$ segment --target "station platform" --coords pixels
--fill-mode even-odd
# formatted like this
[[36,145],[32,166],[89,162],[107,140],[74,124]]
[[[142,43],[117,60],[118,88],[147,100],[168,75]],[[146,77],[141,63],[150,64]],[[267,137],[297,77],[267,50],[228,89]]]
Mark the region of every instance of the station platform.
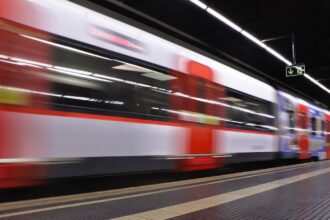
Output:
[[330,219],[330,160],[320,162],[314,162],[236,173],[171,182],[88,193],[30,200],[17,202],[0,203],[0,219],[63,219],[100,219],[104,220],[113,219],[246,219]]

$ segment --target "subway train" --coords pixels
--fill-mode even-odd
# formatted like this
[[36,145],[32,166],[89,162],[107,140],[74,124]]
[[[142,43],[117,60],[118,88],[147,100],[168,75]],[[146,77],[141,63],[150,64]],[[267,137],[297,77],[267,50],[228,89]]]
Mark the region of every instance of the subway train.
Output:
[[110,11],[85,1],[81,4],[64,0],[0,0],[0,188],[16,187],[37,184],[56,178],[103,175],[165,170],[185,171],[221,168],[232,163],[286,159],[290,158],[305,159],[309,158],[328,159],[330,155],[330,111],[298,97],[294,94],[253,76],[245,70],[171,37]]

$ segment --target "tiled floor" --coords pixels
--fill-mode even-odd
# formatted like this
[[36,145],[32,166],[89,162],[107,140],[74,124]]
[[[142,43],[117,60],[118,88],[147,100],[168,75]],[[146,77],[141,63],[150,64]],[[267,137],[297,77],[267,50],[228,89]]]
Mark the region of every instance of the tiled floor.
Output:
[[23,206],[16,206],[12,204],[14,208],[0,210],[0,219],[112,219],[116,218],[123,219],[166,219],[170,218],[183,219],[326,219],[330,218],[330,161],[324,161],[290,166],[224,176],[206,178],[198,180],[167,184],[154,187],[147,186],[144,190],[136,192],[124,190],[122,194],[101,193],[98,197],[92,198],[81,196],[80,200],[70,201],[64,199],[59,202],[33,206],[35,201],[31,201]]

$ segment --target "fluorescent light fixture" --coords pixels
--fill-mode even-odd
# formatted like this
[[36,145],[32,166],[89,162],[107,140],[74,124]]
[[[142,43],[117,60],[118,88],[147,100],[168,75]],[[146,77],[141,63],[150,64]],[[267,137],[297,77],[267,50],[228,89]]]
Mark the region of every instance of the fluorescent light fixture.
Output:
[[105,79],[107,79],[115,81],[124,82],[124,80],[119,78],[113,77],[108,76],[100,74],[93,74],[93,76]]
[[247,38],[260,46],[260,47],[265,48],[267,47],[265,44],[255,37],[249,33],[243,30],[242,32],[241,30],[242,35],[243,35]]
[[304,74],[304,78],[305,77],[315,84],[317,85],[321,88],[326,91],[330,94],[330,90],[326,87],[320,83],[308,74],[306,74],[308,73]]
[[265,49],[274,56],[276,57],[288,65],[292,65],[292,63],[290,61],[283,57],[283,56],[273,49],[267,46]]
[[198,0],[190,0],[190,2],[191,2],[202,9],[205,10],[207,9],[207,5],[202,2]]
[[92,75],[93,73],[86,71],[75,69],[65,67],[59,66],[54,66],[54,68],[61,70],[67,71],[70,72],[77,73],[85,75]]
[[222,15],[211,8],[207,8],[207,12],[215,17],[221,21],[229,26],[233,29],[239,32],[243,31],[242,30],[242,28],[241,28],[237,25]]
[[177,79],[176,77],[164,74],[157,72],[152,72],[144,74],[143,75],[143,76],[157,80],[162,81],[167,81]]
[[142,68],[142,67],[130,64],[123,64],[121,65],[120,65],[112,67],[114,69],[123,70],[135,72],[140,72],[145,73],[153,71],[145,68]]
[[[8,59],[15,61],[23,63],[33,64],[39,66],[48,67],[52,67],[52,65],[39,62],[30,60],[23,59],[21,58],[11,57]],[[19,63],[18,65],[20,65]]]
[[26,35],[20,34],[20,36],[33,40],[46,44],[54,46],[60,48],[64,49],[78,53],[95,57],[107,60],[113,60],[106,57],[98,55],[88,52],[82,50],[67,46],[49,41]]

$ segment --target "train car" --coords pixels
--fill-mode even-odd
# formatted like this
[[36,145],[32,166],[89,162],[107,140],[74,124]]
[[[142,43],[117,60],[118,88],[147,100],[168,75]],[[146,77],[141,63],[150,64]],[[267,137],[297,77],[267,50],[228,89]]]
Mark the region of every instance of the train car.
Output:
[[[279,143],[284,141],[278,136],[277,103],[281,95],[270,85],[246,74],[240,69],[190,46],[170,41],[133,26],[114,13],[100,9],[103,14],[65,0],[23,1],[22,0],[0,1],[0,182],[0,187],[7,187],[38,183],[40,179],[164,170],[174,170],[185,171],[218,168],[230,163],[278,159],[284,149]],[[312,155],[307,146],[310,140],[306,132],[309,112],[307,103],[296,103],[298,134],[295,139],[300,150],[299,157],[306,158]],[[314,113],[316,118],[328,117]],[[291,150],[297,152],[293,146],[285,145]]]
[[325,111],[325,125],[324,132],[326,137],[325,138],[325,145],[326,159],[330,159],[330,113],[329,111]]
[[327,159],[326,153],[327,151],[326,142],[326,133],[325,126],[327,120],[326,111],[316,106],[290,94],[286,93],[282,91],[278,91],[278,95],[279,113],[278,117],[279,123],[280,146],[281,158],[294,158],[307,159],[312,157],[320,159]]

